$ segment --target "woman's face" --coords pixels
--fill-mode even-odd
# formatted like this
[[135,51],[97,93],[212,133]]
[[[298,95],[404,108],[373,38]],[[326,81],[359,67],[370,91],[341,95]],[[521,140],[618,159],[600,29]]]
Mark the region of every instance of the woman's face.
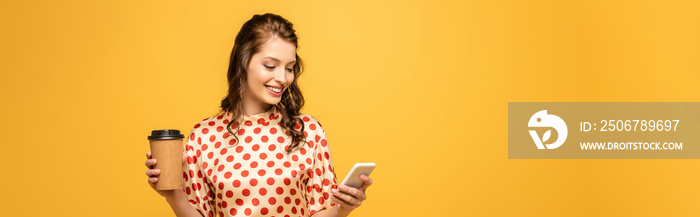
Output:
[[[261,112],[260,109],[264,109],[271,105],[279,103],[286,89],[294,80],[294,76],[293,67],[296,62],[296,46],[290,42],[274,37],[261,46],[258,52],[254,54],[251,58],[247,73],[247,87],[244,93],[244,107],[246,107],[247,113],[252,112]],[[249,109],[259,110],[257,111],[250,111]]]

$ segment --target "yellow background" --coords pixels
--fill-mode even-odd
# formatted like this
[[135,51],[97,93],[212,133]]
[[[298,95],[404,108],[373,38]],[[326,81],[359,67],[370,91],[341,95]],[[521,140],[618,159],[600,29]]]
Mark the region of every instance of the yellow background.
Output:
[[369,198],[353,215],[360,216],[692,216],[700,214],[699,160],[507,160],[507,101],[700,101],[700,2],[688,1],[371,1],[4,1],[0,7],[1,139],[0,216],[172,216],[168,204],[147,185],[143,164],[148,147],[146,136],[152,129],[173,128],[188,132],[197,121],[214,114],[225,91],[225,73],[233,40],[241,25],[255,13],[275,12],[294,22],[300,37],[300,54],[308,68],[299,80],[308,103],[303,111],[319,118],[328,134],[338,178],[342,179],[355,162],[376,162],[375,183],[368,191]]

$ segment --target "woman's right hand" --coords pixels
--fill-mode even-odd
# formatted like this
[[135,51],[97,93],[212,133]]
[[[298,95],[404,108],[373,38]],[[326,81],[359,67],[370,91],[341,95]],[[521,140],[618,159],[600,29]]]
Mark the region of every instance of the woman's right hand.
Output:
[[[147,159],[145,162],[145,166],[149,169],[145,172],[148,177],[148,182],[151,187],[162,196],[167,198],[171,198],[176,195],[177,191],[182,191],[182,188],[171,190],[156,190],[156,188],[155,184],[158,180],[158,175],[160,174],[160,170],[153,167],[157,162],[157,159],[152,159],[152,155],[150,151],[146,153]],[[183,152],[182,159],[183,168],[184,168],[186,161],[186,154],[187,153]]]

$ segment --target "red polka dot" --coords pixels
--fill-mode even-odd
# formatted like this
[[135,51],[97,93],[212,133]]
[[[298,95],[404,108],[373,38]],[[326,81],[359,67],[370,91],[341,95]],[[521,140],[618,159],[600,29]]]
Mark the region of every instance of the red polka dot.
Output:
[[296,194],[296,190],[295,189],[291,189],[290,192],[291,195],[295,195]]
[[296,170],[292,170],[291,173],[292,177],[296,178],[297,172]]
[[222,155],[226,154],[228,149],[221,149],[220,154]]
[[276,198],[275,197],[271,197],[268,199],[268,202],[270,205],[274,205],[276,202]]
[[200,127],[201,125],[199,123],[195,125],[194,128],[196,129]]
[[237,132],[238,135],[241,136],[245,134],[245,129],[239,129]]
[[258,183],[257,179],[254,179],[254,178],[249,181],[249,182],[251,186],[256,186]]
[[203,128],[202,131],[203,134],[207,134],[209,131],[209,129],[207,128]]
[[230,210],[230,214],[233,216],[235,216],[237,214],[237,210],[234,208],[233,208]]
[[242,192],[243,195],[245,196],[249,196],[250,194],[250,190],[248,189],[244,189]]
[[218,185],[219,189],[222,190],[223,190],[224,186],[224,183],[222,182],[221,181]]
[[328,186],[330,184],[330,180],[326,179],[325,178],[322,182],[322,183],[324,186]]
[[233,196],[233,192],[229,190],[229,191],[226,192],[226,197],[231,198]]
[[289,178],[285,178],[284,180],[284,184],[286,185],[290,185],[291,184],[291,180]]
[[278,213],[282,213],[284,210],[283,206],[278,206],[277,211]]
[[292,209],[291,209],[293,214],[296,214],[297,212],[297,211],[296,207],[292,207]]
[[224,175],[225,178],[228,179],[232,177],[232,173],[230,172],[226,172]]
[[260,212],[261,212],[262,215],[265,215],[269,212],[267,208],[262,208]]
[[250,167],[252,168],[256,168],[258,165],[257,161],[253,161],[252,163],[251,161]]
[[276,134],[277,133],[277,129],[273,127],[273,128],[270,129],[270,133],[272,134]]
[[222,132],[224,128],[223,126],[218,126],[216,130],[218,131],[216,132]]
[[316,175],[320,176],[321,174],[321,170],[318,168],[316,168],[315,173],[316,171]]
[[261,132],[261,128],[255,128],[254,131],[255,134],[259,134]]
[[283,170],[278,168],[278,169],[275,170],[275,174],[278,175],[282,175],[283,171]]
[[246,153],[245,155],[244,153],[243,159],[245,160],[249,160],[251,156],[250,154]]
[[327,145],[327,140],[326,139],[322,139],[321,141],[321,145],[324,147],[328,146]]
[[304,170],[305,169],[305,165],[303,164],[299,164],[299,166],[300,170]]
[[304,117],[301,119],[305,122],[311,121],[310,120],[310,118],[308,117]]
[[276,193],[280,195],[282,195],[284,191],[285,190],[281,187],[277,187],[276,189]]
[[301,155],[305,155],[306,153],[307,152],[305,148],[301,148],[300,151],[300,153]]
[[258,171],[258,175],[260,176],[264,176],[266,173],[266,171],[262,169]]
[[208,160],[209,159],[212,159],[214,154],[213,152],[209,152],[207,155]]
[[246,170],[244,170],[241,172],[241,176],[243,177],[247,177],[249,174],[250,173]]
[[316,129],[316,125],[314,124],[310,124],[309,127],[309,129],[314,130]]
[[259,188],[259,194],[263,196],[266,195],[267,191],[265,188],[261,188],[260,190]]
[[258,151],[260,147],[260,145],[256,144],[254,146],[253,144],[252,150],[254,151]]
[[285,196],[284,201],[286,204],[291,204],[291,198],[287,197],[286,198]]
[[295,204],[298,205],[301,203],[301,200],[298,198],[295,199]]
[[234,156],[232,155],[230,155],[226,158],[227,162],[232,162],[234,160]]
[[247,136],[245,139],[246,144],[247,143],[251,143],[252,141],[252,137],[251,136]]
[[[224,119],[223,124],[226,124],[226,126],[229,122],[229,120],[225,120]],[[237,127],[237,125],[234,126]]]
[[284,137],[281,136],[277,138],[277,141],[280,143],[284,143],[285,140]]
[[241,183],[239,180],[234,180],[232,184],[233,184],[233,186],[237,188],[238,187],[240,187]]
[[307,164],[312,164],[313,163],[311,158],[307,158],[306,161]]
[[328,152],[325,152],[324,154],[324,158],[327,159],[331,158],[330,157]]
[[218,149],[221,145],[222,143],[221,142],[217,142],[215,145],[216,146],[214,147]]
[[252,126],[253,123],[250,121],[246,121],[243,123],[247,126]]
[[267,154],[265,153],[261,153],[259,156],[259,157],[261,160],[265,160],[267,158]]
[[[227,202],[226,201],[222,201],[221,203],[221,207],[224,208],[228,207],[227,206]],[[223,216],[223,214],[221,211],[219,215],[222,216]]]
[[241,164],[239,163],[235,163],[237,164],[234,164],[233,168],[236,169],[240,169],[241,168]]
[[252,210],[250,208],[246,208],[244,212],[246,216],[247,215],[248,216],[252,214]]
[[269,141],[267,140],[269,140],[267,136],[263,135],[261,138],[261,141],[264,143]]
[[297,155],[293,155],[292,158],[292,160],[296,162],[297,160],[298,162],[298,156]]
[[213,121],[211,121],[207,124],[210,126],[214,126],[215,124],[215,122]]
[[259,118],[257,121],[258,124],[261,124],[265,122],[265,119],[263,118]]
[[223,165],[219,165],[218,170],[220,172],[222,172],[224,169],[226,167],[222,164]]
[[284,157],[285,156],[281,153],[277,153],[276,156],[277,159],[283,159]]
[[244,202],[242,199],[238,198],[238,200],[237,198],[235,202],[238,206],[242,206]]
[[255,198],[253,198],[252,203],[254,206],[258,206],[259,204],[259,199]]
[[237,141],[236,139],[232,139],[229,141],[229,145],[234,145],[238,142]]
[[271,168],[275,165],[274,161],[270,161],[267,163],[267,167],[270,168]]
[[276,146],[274,145],[269,145],[268,148],[269,151],[274,151],[276,148]]
[[295,123],[294,128],[294,129],[299,130],[301,128],[301,124],[299,123]]
[[289,168],[291,165],[292,164],[288,161],[286,161],[282,164],[286,167]]
[[244,147],[242,146],[237,146],[235,150],[237,153],[242,153],[244,149]]

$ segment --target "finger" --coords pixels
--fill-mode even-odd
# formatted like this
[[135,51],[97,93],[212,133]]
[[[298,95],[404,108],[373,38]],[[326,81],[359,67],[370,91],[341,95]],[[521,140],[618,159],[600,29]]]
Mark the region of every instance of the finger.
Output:
[[333,189],[331,191],[335,197],[339,198],[344,201],[354,206],[360,206],[362,202],[362,201],[348,194],[341,192],[337,190]]
[[148,179],[149,184],[153,184],[157,182],[158,180],[158,178],[156,177],[152,177]]
[[336,204],[343,208],[354,209],[355,206],[333,195],[331,195],[331,201],[335,202]]
[[146,155],[148,159],[151,159],[152,157],[151,151],[148,151]]
[[341,184],[342,185],[338,185],[338,190],[342,192],[346,193],[356,198],[363,200],[361,193],[362,192],[358,189]]
[[145,162],[145,166],[150,167],[148,168],[154,169],[151,167],[157,163],[157,160],[155,159],[150,159],[146,161]]
[[366,189],[373,184],[373,180],[367,176],[363,174],[360,177],[360,179],[364,182],[363,185],[358,189],[364,190]]
[[146,175],[150,177],[156,176],[160,174],[160,170],[158,169],[149,169],[151,170],[146,170]]

